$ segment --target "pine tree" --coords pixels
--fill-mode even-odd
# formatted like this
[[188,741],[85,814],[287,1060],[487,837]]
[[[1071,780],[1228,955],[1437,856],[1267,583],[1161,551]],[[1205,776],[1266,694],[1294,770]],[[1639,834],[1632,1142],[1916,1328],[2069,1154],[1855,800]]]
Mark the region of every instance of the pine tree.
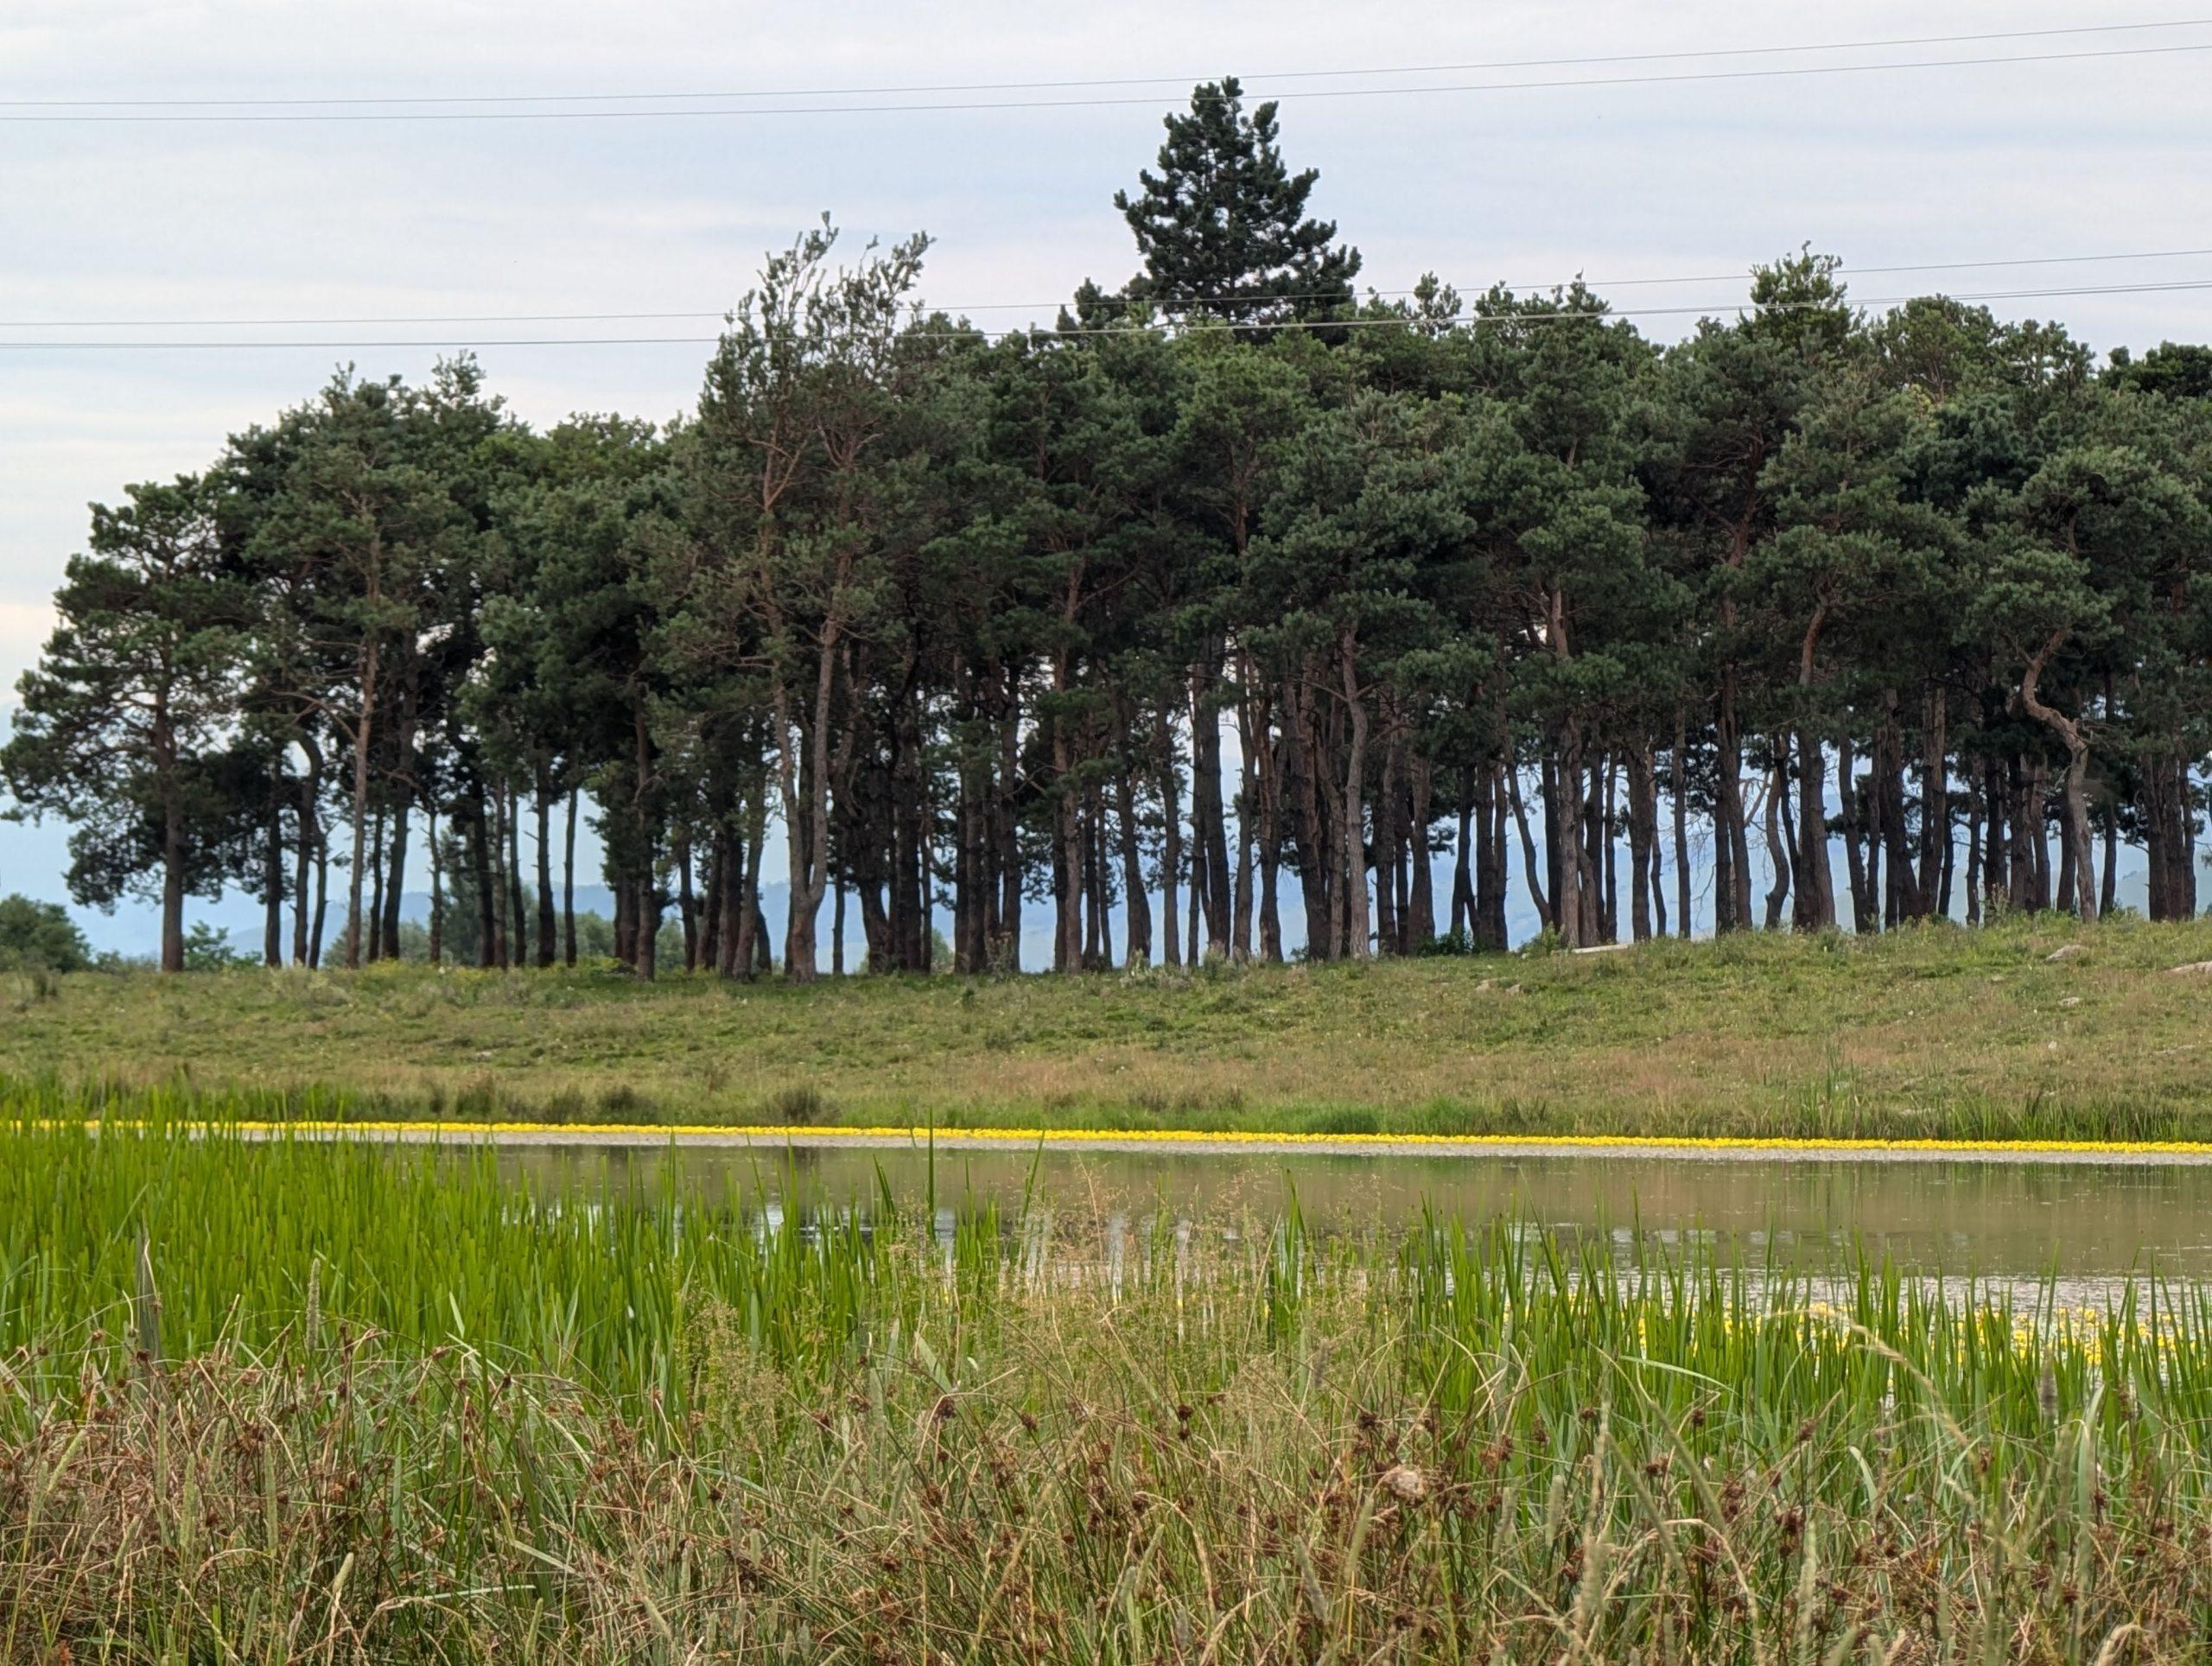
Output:
[[1325,318],[1349,306],[1361,261],[1357,250],[1335,243],[1337,225],[1308,218],[1306,210],[1319,170],[1289,173],[1278,146],[1275,103],[1262,103],[1246,116],[1239,81],[1231,77],[1194,88],[1190,111],[1165,118],[1167,138],[1158,154],[1159,174],[1140,169],[1140,193],[1117,192],[1115,200],[1135,237],[1146,270],[1128,285],[1128,296],[1161,314],[1199,313],[1249,325]]
[[123,506],[94,506],[89,553],[73,559],[54,603],[60,621],[38,664],[18,684],[22,703],[0,770],[22,814],[59,813],[73,822],[70,889],[79,902],[110,907],[123,894],[147,889],[161,900],[163,970],[184,967],[183,899],[205,879],[203,763],[219,747],[237,700],[238,600],[221,575],[207,486],[188,476],[171,483],[134,486]]

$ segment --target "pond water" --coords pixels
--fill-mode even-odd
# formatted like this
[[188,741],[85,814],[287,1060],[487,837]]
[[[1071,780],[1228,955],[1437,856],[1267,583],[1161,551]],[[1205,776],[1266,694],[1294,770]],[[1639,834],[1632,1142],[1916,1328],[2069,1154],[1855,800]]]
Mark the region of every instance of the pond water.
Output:
[[[1063,1220],[1170,1218],[1224,1230],[1274,1219],[1293,1195],[1309,1224],[1330,1231],[1408,1228],[1427,1211],[1475,1225],[1503,1217],[1577,1238],[1603,1233],[1629,1252],[1638,1233],[1662,1245],[1704,1240],[1751,1262],[1826,1268],[1859,1251],[1926,1273],[2097,1283],[2140,1272],[2212,1279],[2212,1165],[2142,1161],[1733,1159],[1671,1155],[1262,1156],[1201,1153],[1056,1153],[938,1151],[933,1181],[938,1205],[991,1199],[1010,1216],[1028,1199]],[[781,1205],[794,1183],[807,1204],[869,1204],[885,1184],[906,1209],[928,1207],[932,1162],[924,1150],[816,1148],[770,1150],[520,1145],[503,1148],[499,1161],[512,1173],[557,1182],[657,1185],[672,1163],[684,1182]]]

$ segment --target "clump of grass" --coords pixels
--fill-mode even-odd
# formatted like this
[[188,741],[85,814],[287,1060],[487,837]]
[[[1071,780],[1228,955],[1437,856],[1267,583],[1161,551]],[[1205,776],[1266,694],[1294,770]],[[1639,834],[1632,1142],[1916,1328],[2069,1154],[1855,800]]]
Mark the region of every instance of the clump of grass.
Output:
[[831,1108],[818,1089],[810,1084],[791,1084],[773,1091],[760,1101],[758,1115],[763,1123],[794,1127],[809,1127],[831,1119]]
[[557,1091],[538,1107],[538,1115],[546,1122],[565,1124],[582,1122],[588,1121],[587,1103],[582,1094],[572,1086]]
[[1326,1135],[1371,1135],[1382,1132],[1382,1118],[1370,1108],[1338,1106],[1317,1110],[1308,1114],[1305,1121],[1305,1131]]
[[489,1121],[499,1119],[501,1110],[501,1099],[499,1087],[492,1077],[486,1073],[479,1073],[464,1080],[453,1095],[450,1115],[454,1121]]
[[651,1102],[632,1084],[627,1082],[619,1082],[604,1086],[597,1096],[596,1102],[601,1120],[615,1122],[646,1121]]

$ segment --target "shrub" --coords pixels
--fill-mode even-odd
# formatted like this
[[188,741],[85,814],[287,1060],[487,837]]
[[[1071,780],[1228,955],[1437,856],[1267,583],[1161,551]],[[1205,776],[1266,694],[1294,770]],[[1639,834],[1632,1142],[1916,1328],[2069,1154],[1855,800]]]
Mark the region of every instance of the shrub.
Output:
[[60,904],[35,901],[19,893],[0,898],[0,969],[67,972],[84,970],[90,963],[90,950],[81,932]]
[[761,1101],[761,1120],[765,1122],[792,1126],[806,1126],[825,1120],[829,1108],[818,1090],[810,1084],[793,1084],[778,1090]]
[[232,945],[227,929],[215,927],[204,921],[194,922],[187,931],[183,948],[185,970],[193,971],[221,970],[252,963],[257,957]]

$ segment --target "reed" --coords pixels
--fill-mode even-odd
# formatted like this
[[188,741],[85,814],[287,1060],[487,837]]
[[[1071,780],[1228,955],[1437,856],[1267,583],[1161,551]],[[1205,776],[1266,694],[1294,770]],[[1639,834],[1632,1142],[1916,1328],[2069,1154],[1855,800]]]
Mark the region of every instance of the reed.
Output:
[[0,1136],[0,1658],[879,1659],[2144,1660],[2182,1657],[2212,1630],[2212,1291],[2145,1276],[2089,1311],[1855,1262],[1807,1276],[1681,1251],[1569,1242],[1516,1222],[1429,1222],[1400,1238],[1326,1235],[1288,1208],[1265,1223],[1126,1222],[968,1205],[904,1213],[887,1199],[807,1199],[791,1175],[763,1174],[761,1197],[508,1181],[480,1154],[241,1137],[162,1123],[99,1132],[20,1119]]

